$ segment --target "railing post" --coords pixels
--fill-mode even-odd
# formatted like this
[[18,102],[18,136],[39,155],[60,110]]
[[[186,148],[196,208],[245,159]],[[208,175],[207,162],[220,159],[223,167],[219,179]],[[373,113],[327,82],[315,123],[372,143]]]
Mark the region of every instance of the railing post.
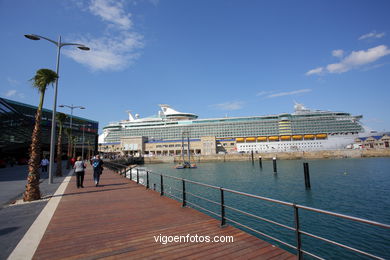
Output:
[[301,240],[300,228],[299,219],[298,208],[295,203],[294,205],[293,203],[294,212],[295,230],[296,234],[297,252],[297,259],[301,260],[303,257],[301,249],[302,245]]
[[220,188],[221,204],[221,227],[225,226],[226,222],[225,216],[225,212],[224,197],[224,192],[223,188]]
[[132,182],[132,168],[130,168],[130,179]]
[[164,195],[163,180],[163,176],[164,175],[160,174],[160,188],[161,186],[160,191],[160,195],[163,196]]
[[137,167],[137,184],[139,184],[139,169]]
[[185,181],[186,180],[182,179],[182,207],[186,207],[186,192],[185,185]]
[[149,189],[149,171],[146,171],[146,189]]

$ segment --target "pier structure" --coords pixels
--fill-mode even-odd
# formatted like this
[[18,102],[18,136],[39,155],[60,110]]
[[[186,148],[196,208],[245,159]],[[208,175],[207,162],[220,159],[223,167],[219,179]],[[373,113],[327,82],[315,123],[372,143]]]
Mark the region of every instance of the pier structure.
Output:
[[[46,217],[52,215],[51,219],[47,219],[46,228],[40,228],[40,223],[34,223],[31,229],[34,234],[27,233],[11,255],[11,259],[20,259],[24,257],[35,259],[91,259],[104,258],[127,259],[143,259],[147,258],[172,259],[186,258],[197,259],[224,258],[291,259],[295,260],[296,256],[245,232],[231,226],[220,227],[219,221],[191,208],[181,207],[181,203],[166,197],[161,197],[159,192],[148,190],[144,187],[119,176],[106,168],[101,178],[101,186],[95,187],[92,178],[92,170],[89,166],[86,170],[84,188],[77,189],[74,175],[64,183],[63,191],[54,195],[52,199],[59,200],[58,206],[51,206],[55,212],[40,214]],[[169,242],[164,244],[164,237],[187,236],[196,237],[204,236],[217,237],[233,237],[233,242],[218,243],[194,242]]]

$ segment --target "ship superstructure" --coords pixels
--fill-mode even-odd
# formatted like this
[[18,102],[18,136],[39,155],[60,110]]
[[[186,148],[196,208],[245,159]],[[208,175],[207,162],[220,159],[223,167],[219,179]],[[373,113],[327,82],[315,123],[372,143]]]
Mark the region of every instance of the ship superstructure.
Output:
[[142,136],[151,141],[162,141],[177,140],[181,138],[183,132],[188,132],[191,139],[197,139],[203,137],[214,137],[218,140],[230,140],[234,142],[236,152],[242,152],[257,151],[261,152],[274,151],[282,151],[343,149],[349,144],[353,143],[354,139],[364,134],[365,130],[360,122],[361,116],[353,116],[348,113],[306,109],[302,104],[294,104],[295,112],[276,115],[202,119],[198,119],[196,114],[179,112],[167,105],[160,105],[161,109],[155,117],[139,118],[138,114],[134,117],[129,111],[129,119],[110,124],[104,128],[102,139],[104,143],[111,143],[120,142],[121,138],[136,137]]

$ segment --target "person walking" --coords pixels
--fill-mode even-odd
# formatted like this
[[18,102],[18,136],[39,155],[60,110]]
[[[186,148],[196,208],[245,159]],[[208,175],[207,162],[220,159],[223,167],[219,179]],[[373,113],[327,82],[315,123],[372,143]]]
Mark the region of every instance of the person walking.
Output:
[[41,160],[41,163],[42,173],[47,172],[47,168],[49,164],[49,160],[45,157]]
[[100,179],[100,175],[102,174],[103,168],[103,164],[104,164],[102,160],[101,160],[99,155],[96,155],[94,159],[92,159],[93,175],[96,187],[98,187]]
[[76,178],[77,188],[84,188],[83,185],[85,171],[86,165],[82,159],[81,156],[78,156],[76,161],[75,162],[73,167],[76,175]]

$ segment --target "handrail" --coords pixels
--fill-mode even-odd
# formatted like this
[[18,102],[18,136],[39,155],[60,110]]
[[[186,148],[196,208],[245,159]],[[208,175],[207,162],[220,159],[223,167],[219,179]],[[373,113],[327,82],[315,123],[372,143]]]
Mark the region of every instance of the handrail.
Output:
[[[306,232],[300,229],[298,209],[306,210],[337,217],[353,221],[367,224],[387,229],[389,229],[390,225],[378,222],[329,211],[301,205],[247,193],[226,188],[219,187],[212,185],[186,179],[145,170],[148,179],[150,173],[156,176],[160,177],[160,185],[158,181],[153,185],[159,185],[161,195],[164,195],[164,191],[166,184],[163,184],[163,178],[169,178],[183,183],[183,189],[181,190],[173,187],[169,187],[178,192],[183,192],[183,207],[187,204],[192,205],[204,211],[221,218],[221,226],[225,225],[226,220],[237,225],[278,242],[297,251],[298,258],[302,259],[302,253],[318,259],[324,259],[312,253],[302,249],[301,240],[300,236],[303,235],[311,237],[349,250],[367,256],[377,259],[385,259],[383,258],[363,251],[323,237]],[[224,192],[227,192],[257,199],[290,207],[294,209],[295,223],[295,227],[291,227],[266,218],[261,217],[230,206],[225,205],[224,198]],[[295,231],[297,245],[295,246],[248,226],[226,217],[225,216],[225,208],[229,209],[244,215],[276,225],[291,231]],[[221,202],[217,202],[189,192],[185,190],[185,183],[190,183],[220,191]],[[222,208],[220,214],[214,212],[192,202],[187,201],[186,194],[199,198],[215,205],[218,205]],[[167,193],[171,196],[180,201],[179,197],[171,193]],[[108,164],[114,164],[114,167],[122,164],[113,163],[109,162]],[[121,166],[126,170],[124,175],[126,176],[127,167],[123,165]]]

